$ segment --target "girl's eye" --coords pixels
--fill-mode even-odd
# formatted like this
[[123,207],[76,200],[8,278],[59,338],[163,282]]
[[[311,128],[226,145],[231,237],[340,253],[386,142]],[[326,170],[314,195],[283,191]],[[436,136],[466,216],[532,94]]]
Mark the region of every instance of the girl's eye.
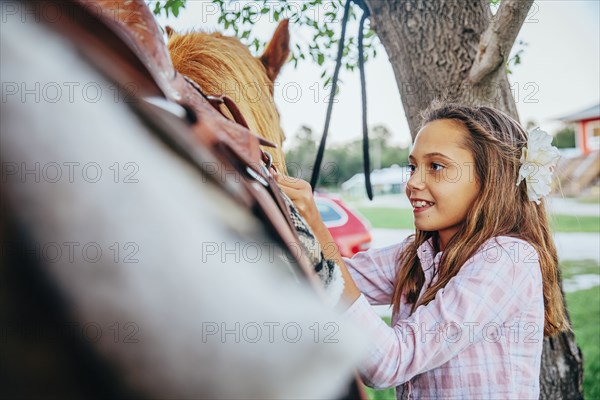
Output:
[[416,166],[412,164],[408,164],[408,166],[407,166],[411,175],[415,172],[416,168]]
[[431,169],[434,171],[440,171],[444,168],[446,168],[443,165],[433,162],[431,164]]

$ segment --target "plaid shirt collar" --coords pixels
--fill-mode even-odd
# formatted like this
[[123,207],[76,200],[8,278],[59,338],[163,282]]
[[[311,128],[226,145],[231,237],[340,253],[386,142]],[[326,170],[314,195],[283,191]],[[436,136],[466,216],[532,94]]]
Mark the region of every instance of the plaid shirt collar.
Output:
[[437,271],[441,258],[443,254],[443,251],[439,251],[438,253],[434,253],[435,251],[433,244],[433,238],[429,238],[429,239],[420,245],[417,250],[417,255],[420,261],[421,268],[422,268],[427,278],[431,278]]

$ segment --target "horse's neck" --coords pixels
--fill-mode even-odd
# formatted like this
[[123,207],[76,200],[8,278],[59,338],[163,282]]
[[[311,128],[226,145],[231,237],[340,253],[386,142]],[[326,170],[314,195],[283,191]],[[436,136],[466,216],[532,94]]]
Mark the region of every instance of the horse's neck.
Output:
[[151,12],[143,0],[99,0],[92,2],[88,0],[75,0],[80,4],[93,10],[109,25],[118,33],[122,40],[132,47],[163,91],[168,92],[170,87],[170,80],[174,77],[175,71],[168,50],[165,45],[162,31]]

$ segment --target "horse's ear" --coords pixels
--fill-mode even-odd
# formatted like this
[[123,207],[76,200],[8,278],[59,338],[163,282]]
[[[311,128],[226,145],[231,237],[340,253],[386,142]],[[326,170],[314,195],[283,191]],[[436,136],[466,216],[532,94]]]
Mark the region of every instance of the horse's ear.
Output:
[[268,77],[273,81],[276,79],[283,65],[287,62],[290,52],[289,42],[290,38],[288,24],[289,26],[289,19],[284,19],[279,24],[272,38],[260,59],[266,69]]
[[175,33],[176,33],[174,29],[168,25],[166,27],[165,25],[165,30],[168,38],[169,38]]

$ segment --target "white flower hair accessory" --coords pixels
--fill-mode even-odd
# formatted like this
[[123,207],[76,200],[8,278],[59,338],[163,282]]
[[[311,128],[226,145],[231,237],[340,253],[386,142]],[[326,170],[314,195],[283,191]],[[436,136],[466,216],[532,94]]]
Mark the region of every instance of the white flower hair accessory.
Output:
[[527,186],[527,193],[530,201],[535,201],[539,206],[541,198],[549,194],[551,190],[552,173],[560,157],[560,153],[556,147],[551,145],[552,140],[552,136],[538,128],[529,132],[527,144],[522,150],[522,154],[520,159],[521,165],[517,182],[517,187],[524,179]]

